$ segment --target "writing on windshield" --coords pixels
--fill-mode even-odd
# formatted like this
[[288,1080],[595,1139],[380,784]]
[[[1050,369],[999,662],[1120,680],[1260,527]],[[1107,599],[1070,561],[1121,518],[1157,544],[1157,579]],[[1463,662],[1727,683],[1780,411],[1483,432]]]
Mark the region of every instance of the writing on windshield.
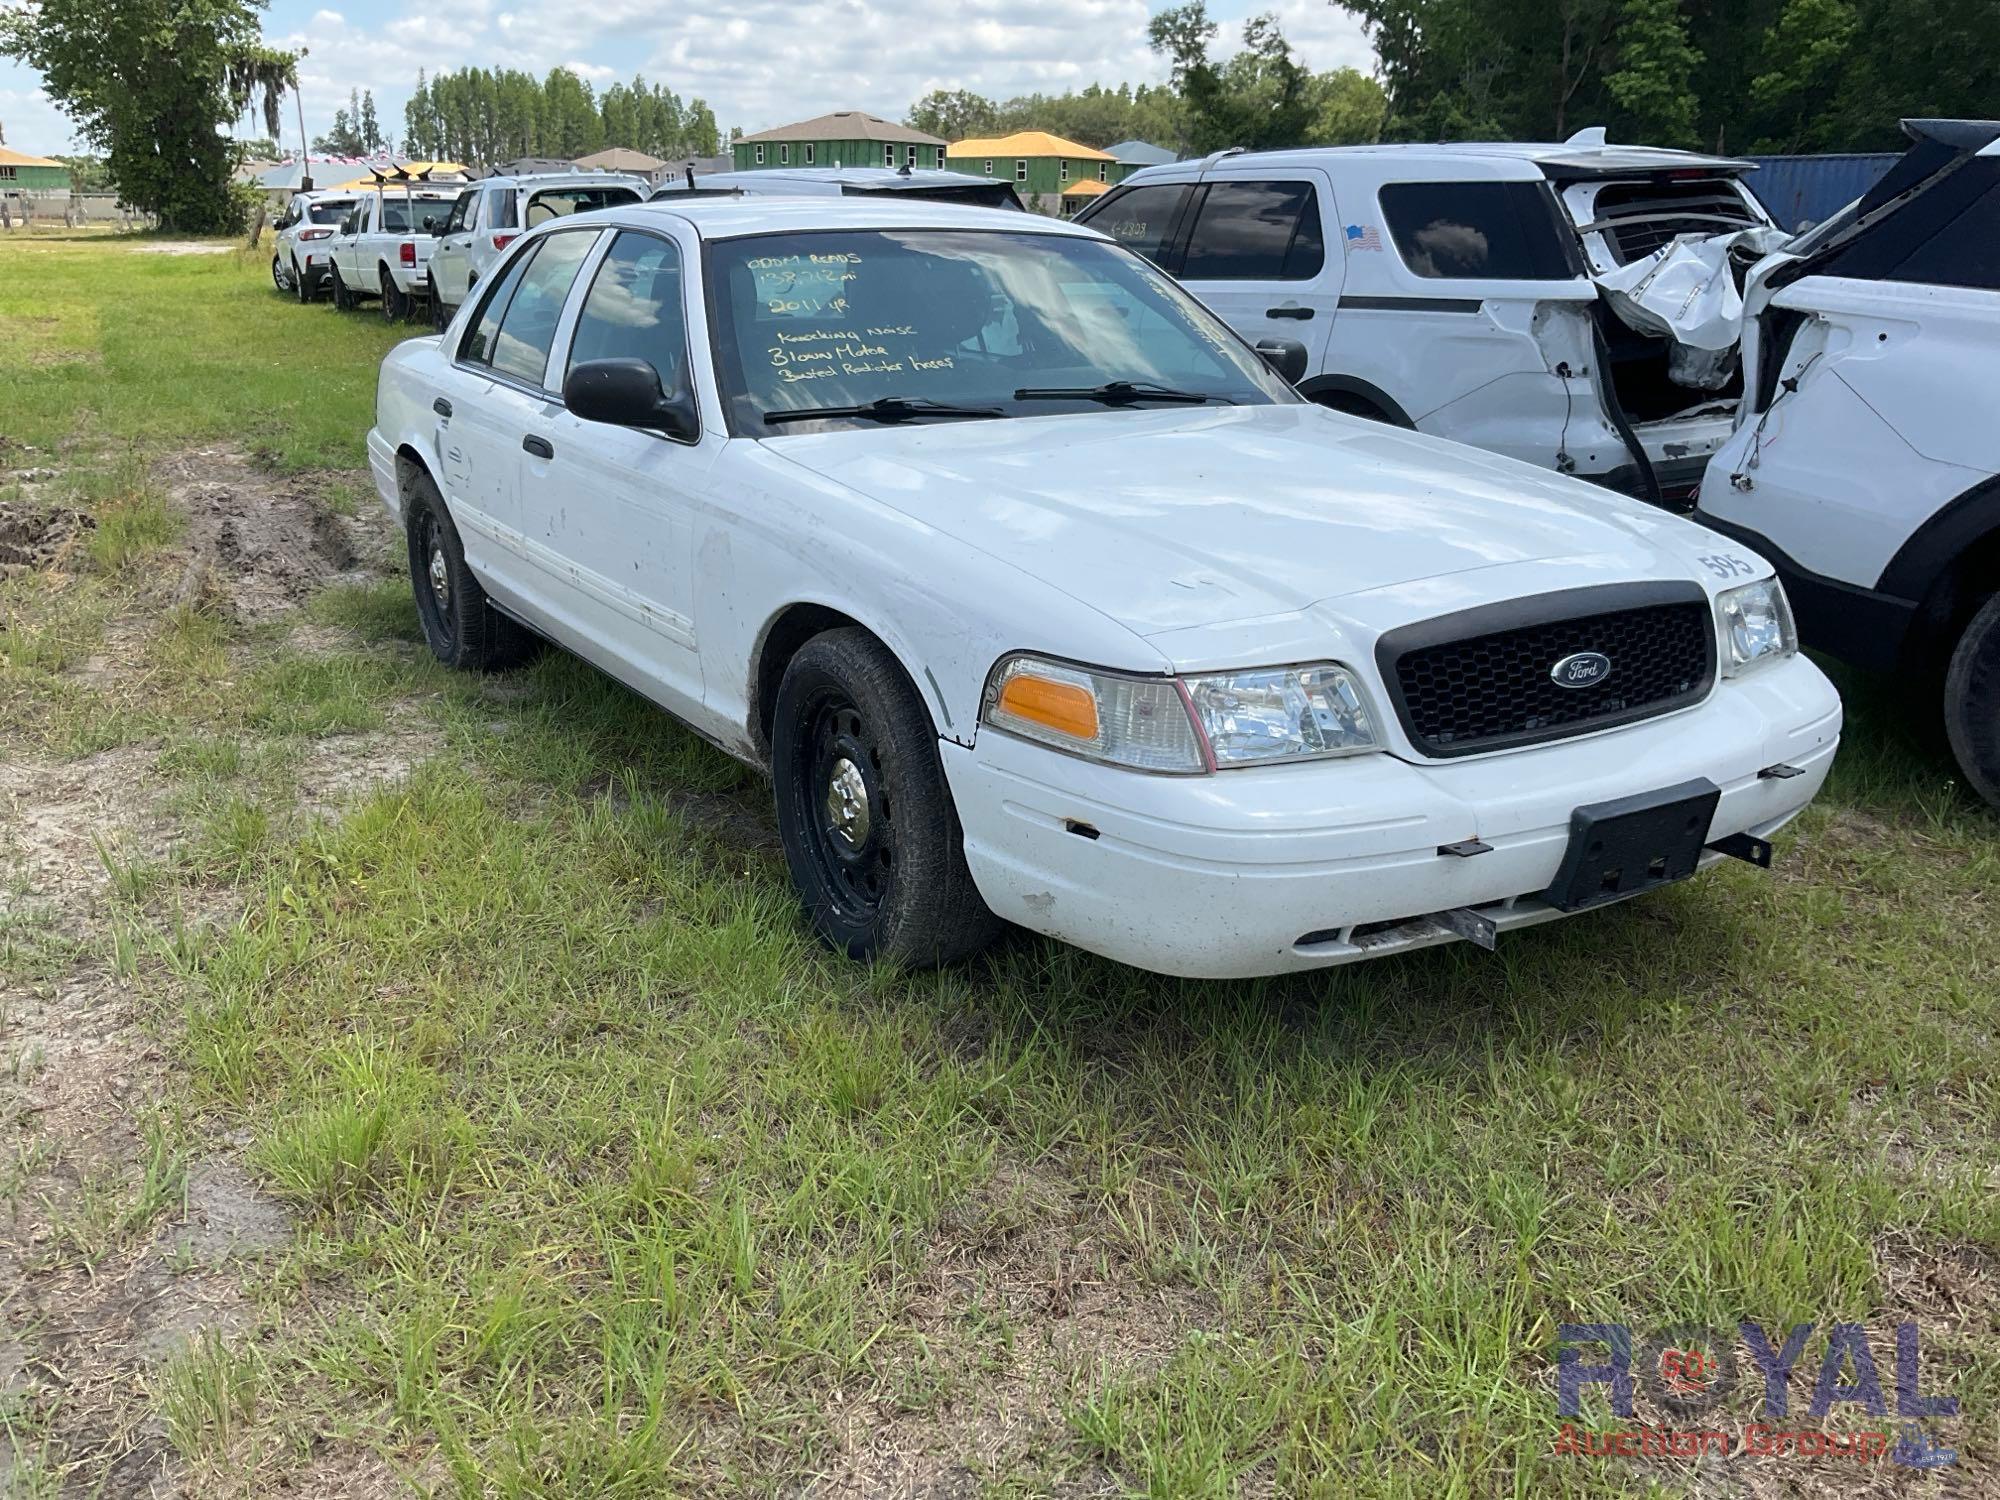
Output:
[[733,421],[746,431],[768,427],[769,414],[861,406],[900,398],[993,409],[1005,416],[1067,409],[1046,399],[1027,406],[1014,397],[1022,387],[1094,389],[1113,382],[1193,390],[1223,403],[1289,400],[1289,393],[1229,331],[1144,261],[1102,241],[1047,234],[917,230],[803,233],[719,242],[710,248],[710,274],[719,289],[718,352]]

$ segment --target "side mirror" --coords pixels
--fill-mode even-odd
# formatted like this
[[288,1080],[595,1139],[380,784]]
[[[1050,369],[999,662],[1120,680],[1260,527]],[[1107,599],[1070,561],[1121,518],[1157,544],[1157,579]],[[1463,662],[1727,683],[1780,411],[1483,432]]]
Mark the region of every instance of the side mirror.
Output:
[[441,232],[436,215],[426,215],[422,217],[421,226],[424,231],[434,236]]
[[692,396],[685,392],[666,393],[652,364],[634,357],[586,361],[571,368],[564,382],[563,399],[571,413],[584,421],[660,432],[674,439],[693,440],[700,433],[698,416]]
[[1289,339],[1270,338],[1258,341],[1255,346],[1256,351],[1273,371],[1291,385],[1295,385],[1306,376],[1309,362],[1308,351],[1302,342]]

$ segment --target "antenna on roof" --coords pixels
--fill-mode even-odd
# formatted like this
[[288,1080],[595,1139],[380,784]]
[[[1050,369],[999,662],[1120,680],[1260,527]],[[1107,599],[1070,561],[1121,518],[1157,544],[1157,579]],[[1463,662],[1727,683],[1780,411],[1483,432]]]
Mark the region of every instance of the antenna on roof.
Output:
[[1601,125],[1584,128],[1569,136],[1563,144],[1584,147],[1603,147],[1607,145],[1606,128]]

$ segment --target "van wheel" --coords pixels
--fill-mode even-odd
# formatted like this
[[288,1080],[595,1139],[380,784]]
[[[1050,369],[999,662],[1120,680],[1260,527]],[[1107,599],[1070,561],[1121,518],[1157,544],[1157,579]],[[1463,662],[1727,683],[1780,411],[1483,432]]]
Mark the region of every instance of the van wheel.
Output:
[[462,544],[438,490],[428,476],[420,476],[411,484],[406,502],[406,531],[413,592],[427,644],[440,662],[462,670],[481,671],[502,670],[519,664],[531,650],[535,639],[525,629],[493,609],[483,589],[465,563]]
[[1944,686],[1944,714],[1950,746],[1969,783],[1988,803],[2000,808],[2000,594],[1987,601],[1967,627],[1952,654]]
[[777,695],[772,738],[773,780],[782,847],[807,919],[822,942],[851,958],[929,967],[967,957],[990,942],[1002,925],[981,900],[966,866],[961,829],[939,759],[934,728],[914,686],[886,647],[863,629],[830,630],[808,642],[789,663]]
[[408,301],[394,281],[390,272],[385,268],[380,271],[380,292],[381,310],[384,321],[392,324],[403,320],[408,311]]

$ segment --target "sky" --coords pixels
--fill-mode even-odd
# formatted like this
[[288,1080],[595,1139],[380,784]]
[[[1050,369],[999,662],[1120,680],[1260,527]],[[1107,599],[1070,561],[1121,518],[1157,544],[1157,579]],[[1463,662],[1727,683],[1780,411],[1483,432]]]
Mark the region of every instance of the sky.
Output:
[[[265,38],[278,47],[310,49],[300,68],[307,132],[322,135],[353,89],[372,89],[385,130],[400,136],[403,106],[421,67],[432,73],[469,65],[514,67],[540,74],[566,64],[598,88],[640,72],[684,97],[704,96],[723,127],[752,131],[837,109],[858,108],[895,119],[932,88],[965,88],[995,98],[1108,84],[1164,81],[1166,68],[1145,46],[1146,20],[1169,0],[961,0],[947,7],[925,0],[736,0],[693,15],[680,0],[292,0],[274,0],[264,17]],[[1217,54],[1235,50],[1246,15],[1273,10],[1303,63],[1315,70],[1372,66],[1372,52],[1355,17],[1323,0],[1210,0],[1210,15],[1222,25]],[[45,155],[73,150],[69,123],[41,91],[36,72],[0,59],[0,126],[13,149]],[[287,99],[285,147],[297,150],[297,117]],[[246,123],[238,134],[262,135]]]

